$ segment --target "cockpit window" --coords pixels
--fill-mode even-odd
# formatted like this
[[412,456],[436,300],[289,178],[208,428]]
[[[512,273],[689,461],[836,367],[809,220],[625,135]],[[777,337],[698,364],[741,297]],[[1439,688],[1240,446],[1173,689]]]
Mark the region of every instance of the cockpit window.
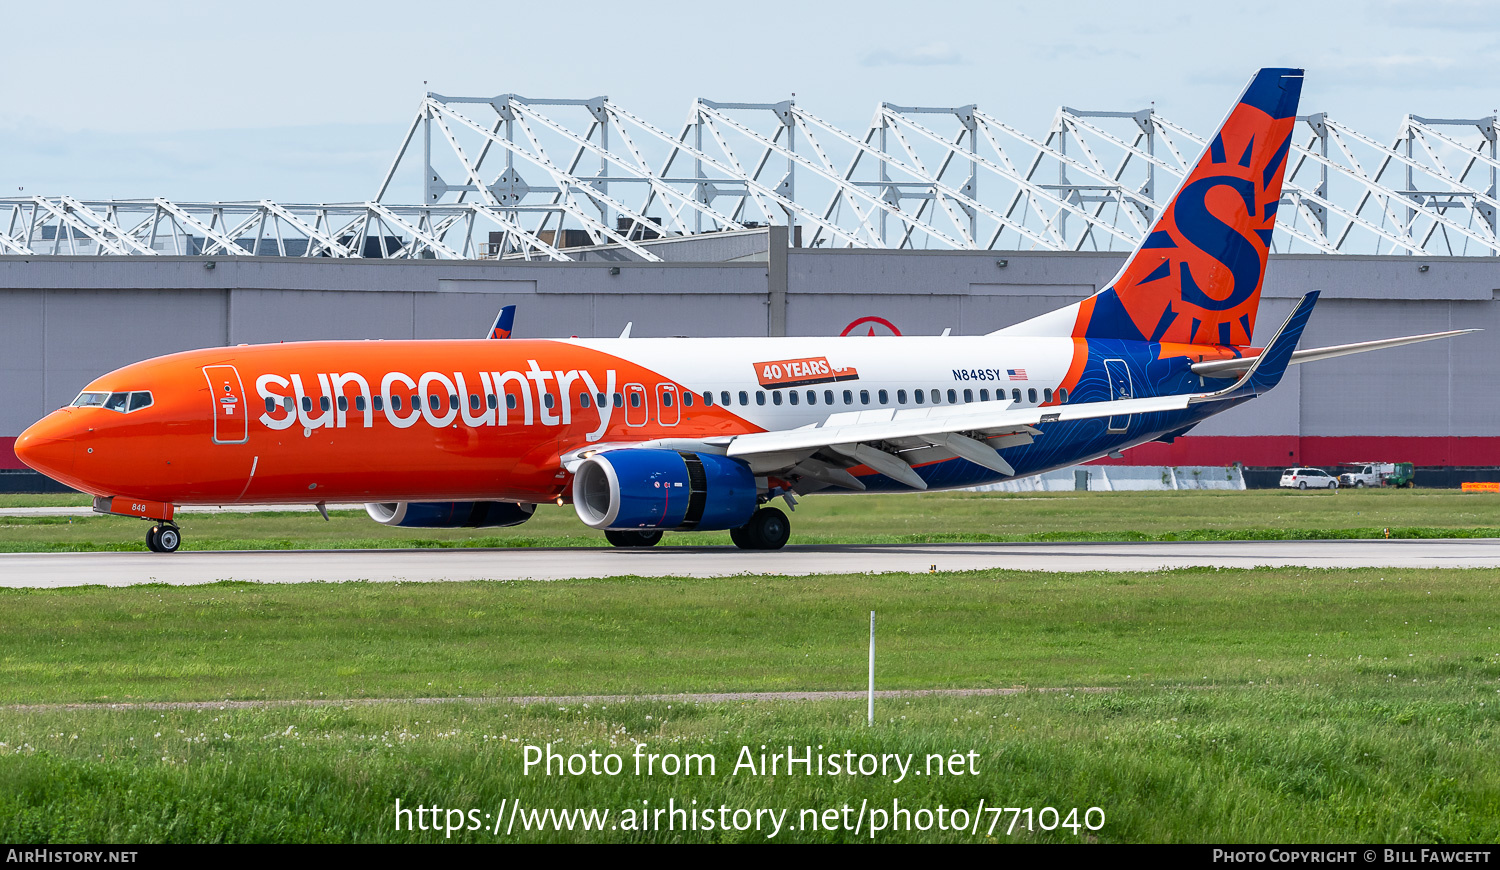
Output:
[[127,413],[151,406],[153,402],[152,394],[148,391],[118,392],[86,392],[80,394],[72,403],[72,407],[99,407],[123,413]]

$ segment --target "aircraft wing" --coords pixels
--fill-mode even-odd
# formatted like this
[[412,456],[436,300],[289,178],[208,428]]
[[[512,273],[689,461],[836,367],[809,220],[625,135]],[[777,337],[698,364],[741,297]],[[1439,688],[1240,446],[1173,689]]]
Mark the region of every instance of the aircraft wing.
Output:
[[999,402],[903,409],[882,408],[833,414],[821,423],[796,429],[699,439],[664,439],[646,442],[597,444],[562,456],[564,467],[572,471],[590,454],[615,449],[658,448],[719,453],[744,460],[756,475],[780,474],[812,481],[798,486],[803,491],[831,486],[862,490],[866,486],[847,470],[860,464],[919,490],[928,487],[912,466],[958,456],[1004,475],[1015,475],[1015,469],[996,451],[1030,443],[1048,423],[1188,409],[1195,404],[1249,398],[1275,387],[1283,375],[1319,295],[1315,290],[1303,297],[1262,353],[1248,362],[1247,369],[1227,388],[1213,392],[1027,408],[1001,408]]
[[700,439],[665,438],[642,442],[603,442],[563,455],[561,464],[572,472],[589,454],[631,448],[685,450],[714,453],[743,459],[757,475],[779,473],[810,478],[823,484],[861,490],[866,487],[846,469],[861,464],[922,490],[927,485],[912,469],[912,464],[960,456],[1008,476],[1016,472],[996,451],[1029,443],[1042,431],[1036,427],[1052,422],[1185,409],[1200,395],[1186,395],[1057,406],[1005,409],[1000,402],[900,410],[885,408],[834,414],[820,424],[796,429]]

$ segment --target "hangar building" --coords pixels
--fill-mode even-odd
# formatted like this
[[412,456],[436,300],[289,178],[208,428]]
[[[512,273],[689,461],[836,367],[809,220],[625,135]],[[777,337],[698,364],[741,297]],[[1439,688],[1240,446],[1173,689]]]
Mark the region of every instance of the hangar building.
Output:
[[[563,101],[428,96],[375,199],[348,205],[80,200],[65,196],[0,199],[0,490],[35,487],[11,450],[16,434],[108,370],[150,356],[203,346],[299,340],[480,337],[503,304],[519,305],[515,337],[616,336],[630,321],[633,336],[789,335],[986,333],[1076,301],[1106,285],[1200,149],[1202,139],[1150,112],[1090,113],[1061,109],[1047,138],[1029,138],[971,106],[931,109],[882,105],[864,137],[843,132],[793,105],[696,102],[680,134],[666,133],[604,99]],[[1447,121],[1408,116],[1390,147],[1313,114],[1294,150],[1255,334],[1268,335],[1308,289],[1324,293],[1301,345],[1311,347],[1474,326],[1484,333],[1295,367],[1273,394],[1214,418],[1171,444],[1146,444],[1111,462],[1144,465],[1328,466],[1366,460],[1411,461],[1424,469],[1419,485],[1494,478],[1500,467],[1500,260],[1494,118]],[[421,204],[387,203],[423,135]],[[958,131],[940,135],[930,125],[935,115]],[[556,117],[566,108],[584,113],[572,126]]]

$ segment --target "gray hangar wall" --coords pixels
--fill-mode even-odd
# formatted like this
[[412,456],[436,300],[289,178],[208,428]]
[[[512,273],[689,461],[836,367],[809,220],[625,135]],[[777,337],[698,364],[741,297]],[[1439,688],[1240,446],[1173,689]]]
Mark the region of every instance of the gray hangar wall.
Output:
[[[994,330],[1080,299],[1107,283],[1124,259],[1116,253],[864,251],[775,248],[753,260],[695,263],[280,259],[255,257],[216,259],[161,257],[0,257],[0,445],[52,409],[68,403],[90,379],[121,365],[168,352],[214,345],[318,339],[468,338],[484,335],[500,305],[518,303],[516,337],[613,336],[632,320],[634,336],[838,335],[859,318],[881,318],[906,334],[975,334]],[[1272,395],[1206,422],[1193,435],[1491,438],[1500,433],[1500,405],[1493,379],[1500,363],[1500,262],[1497,258],[1434,258],[1274,255],[1256,328],[1260,337],[1276,327],[1302,292],[1320,288],[1324,296],[1302,342],[1307,347],[1466,327],[1484,327],[1484,334],[1296,367]],[[886,329],[873,319],[854,331]]]

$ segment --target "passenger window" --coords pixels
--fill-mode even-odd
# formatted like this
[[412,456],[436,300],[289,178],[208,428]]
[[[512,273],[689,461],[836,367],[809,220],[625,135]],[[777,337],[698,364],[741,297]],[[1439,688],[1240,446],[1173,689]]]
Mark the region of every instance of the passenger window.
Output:
[[586,393],[581,393],[578,398],[580,408],[586,409],[590,407],[591,402],[590,395]]
[[905,404],[907,401],[907,395],[906,390],[902,389],[897,391],[897,404]]
[[615,408],[622,408],[624,405],[623,394],[619,392],[612,393],[612,403]]
[[450,394],[448,398],[449,410],[457,410],[459,406],[458,396],[455,394]]
[[695,397],[693,393],[689,392],[683,392],[683,405],[686,407],[691,407],[694,405]]
[[913,397],[916,404],[923,404],[925,401],[925,394],[923,390],[918,389],[913,391]]
[[817,405],[817,392],[814,390],[807,390],[806,393],[807,404],[812,405]]
[[284,408],[288,413],[293,412],[295,407],[294,400],[290,397],[286,397],[283,401]]
[[383,397],[378,395],[373,397],[372,398],[372,407],[374,411],[383,411]]
[[391,408],[396,411],[401,411],[403,408],[403,403],[400,395],[391,395]]
[[1037,392],[1035,388],[1029,388],[1027,392],[1028,402],[1035,405],[1037,401]]
[[969,403],[974,401],[973,397],[973,393],[972,389],[965,389],[963,394],[965,403]]
[[517,397],[513,394],[506,394],[506,405],[508,409],[513,410],[517,408]]
[[884,405],[889,403],[888,391],[884,389],[878,390],[878,398],[879,404]]
[[630,404],[632,408],[636,408],[640,407],[641,401],[641,395],[637,392],[632,392],[630,395]]
[[[771,395],[773,404],[778,406],[782,404],[782,395],[779,390],[777,391],[772,391]],[[795,393],[793,393],[794,397]]]
[[1021,393],[1019,388],[1013,388],[1012,391],[1012,401],[1016,403],[1021,402]]
[[799,393],[795,390],[789,390],[788,394],[790,402],[793,406],[799,404]]
[[[727,391],[721,391],[720,396],[721,404],[727,406],[731,404],[731,394]],[[741,404],[745,404],[743,397],[741,400]],[[742,398],[745,393],[741,393]]]
[[932,404],[941,404],[941,391],[934,388],[931,392],[931,400]]
[[312,402],[310,397],[304,396],[301,403],[304,412],[310,413],[312,410]]
[[596,403],[598,407],[603,408],[608,405],[608,399],[605,393],[597,393],[595,396]]
[[766,402],[764,391],[756,391],[755,398],[757,405],[763,406]]
[[348,400],[346,395],[339,395],[337,401],[338,408],[340,412],[347,412],[348,408]]
[[832,390],[824,390],[824,400],[826,405],[832,405],[835,403],[834,394]]
[[542,397],[543,406],[548,409],[554,408],[555,400],[553,394],[549,393],[544,393]]
[[492,394],[486,394],[486,405],[488,409],[493,410],[497,409],[497,400],[495,395],[491,393]]
[[331,410],[332,406],[331,399],[327,396],[323,396],[319,398],[319,403],[321,410],[326,412]]
[[410,406],[413,411],[419,411],[421,406],[419,394],[410,394]]
[[366,402],[363,395],[355,396],[355,407],[357,411],[363,412],[366,407]]
[[273,412],[276,408],[276,404],[273,398],[268,395],[265,399],[265,408],[267,413]]
[[469,394],[469,403],[471,411],[478,411],[481,407],[481,400],[477,394]]
[[663,391],[660,396],[660,401],[664,407],[671,407],[673,404],[673,396],[671,392]]
[[870,394],[868,390],[860,390],[860,402],[862,405],[866,405],[870,404]]
[[[950,404],[957,403],[957,395],[955,389],[947,389],[947,399]],[[969,395],[971,395],[971,391],[966,390],[965,392],[966,396],[965,401],[969,401]]]
[[849,405],[853,404],[853,395],[851,390],[843,390],[843,402],[845,405]]
[[702,396],[705,407],[711,407],[714,403],[713,393],[710,391],[705,391]]
[[430,409],[435,412],[439,410],[441,406],[441,401],[438,396],[434,394],[429,394],[429,401]]
[[1053,396],[1053,391],[1049,388],[1044,388],[1043,394],[1044,402],[1051,403]]
[[1057,392],[1058,401],[1060,404],[1068,402],[1068,391],[1064,388],[1059,388]]

